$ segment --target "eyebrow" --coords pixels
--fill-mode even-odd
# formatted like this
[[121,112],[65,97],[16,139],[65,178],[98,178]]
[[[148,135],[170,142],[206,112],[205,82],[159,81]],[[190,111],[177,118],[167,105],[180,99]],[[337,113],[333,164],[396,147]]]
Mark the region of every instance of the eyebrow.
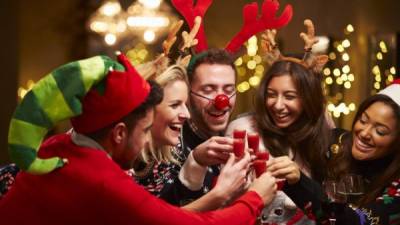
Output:
[[[289,90],[284,92],[285,94],[290,93],[297,94],[299,93],[295,90]],[[267,91],[271,91],[276,92],[274,89],[268,88],[267,87]]]
[[[390,127],[382,123],[378,122],[375,121],[375,123],[376,125],[384,127],[390,131],[392,130],[389,128]],[[366,116],[369,121],[370,117],[366,111],[362,114]]]

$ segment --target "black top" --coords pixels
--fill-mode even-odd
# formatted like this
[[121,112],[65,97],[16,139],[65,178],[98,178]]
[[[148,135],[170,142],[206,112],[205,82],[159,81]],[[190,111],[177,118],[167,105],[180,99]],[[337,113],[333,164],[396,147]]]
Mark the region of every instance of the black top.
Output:
[[[309,217],[316,219],[319,224],[329,224],[328,218],[332,218],[332,215],[335,215],[337,225],[375,224],[386,225],[400,224],[400,179],[395,180],[383,190],[380,196],[373,201],[363,207],[358,208],[347,204],[330,204],[319,183],[302,174],[299,182],[293,185],[285,184],[283,191],[295,202],[297,206],[303,209]],[[382,173],[391,159],[388,156],[387,158],[365,162],[356,161],[356,173],[362,176],[367,182],[371,182],[374,177]],[[344,132],[336,132],[337,138]],[[351,135],[349,133],[344,135]]]
[[202,188],[197,191],[192,191],[180,182],[178,177],[181,167],[188,157],[190,152],[206,140],[200,137],[193,130],[189,124],[185,121],[182,132],[181,143],[174,149],[173,155],[180,165],[178,165],[171,163],[154,163],[149,170],[149,173],[144,177],[136,177],[137,182],[145,187],[148,191],[171,204],[180,206],[185,205],[194,200],[199,198],[210,190],[214,183],[214,181],[219,174],[220,170],[218,166],[213,166],[208,168]]

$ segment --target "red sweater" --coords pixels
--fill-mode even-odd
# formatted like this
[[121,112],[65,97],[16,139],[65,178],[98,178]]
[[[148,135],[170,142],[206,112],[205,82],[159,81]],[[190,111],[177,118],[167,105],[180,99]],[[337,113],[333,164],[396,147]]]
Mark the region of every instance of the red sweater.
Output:
[[51,137],[42,145],[39,153],[42,158],[53,156],[58,156],[69,159],[69,163],[64,167],[46,175],[33,175],[22,172],[17,176],[15,184],[0,203],[0,224],[5,225],[12,224],[25,225],[90,224],[111,224],[115,225],[124,224],[130,224],[143,225],[147,224],[162,225],[200,225],[204,224],[227,225],[252,225],[264,206],[260,198],[255,192],[248,192],[226,209],[204,213],[192,213],[172,206],[154,197],[137,184],[106,155],[105,151],[74,145],[69,135],[63,134]]

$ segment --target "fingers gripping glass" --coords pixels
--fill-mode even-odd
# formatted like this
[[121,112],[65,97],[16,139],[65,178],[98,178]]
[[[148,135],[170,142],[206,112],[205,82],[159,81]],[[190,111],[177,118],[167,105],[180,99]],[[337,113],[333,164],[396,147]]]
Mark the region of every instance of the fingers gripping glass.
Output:
[[224,94],[220,94],[216,95],[214,99],[210,98],[194,92],[192,91],[190,91],[190,93],[198,97],[200,97],[209,100],[210,104],[212,104],[216,109],[220,110],[224,109],[229,106],[229,102],[230,98],[231,98],[236,95],[236,92],[235,92],[230,96],[228,96]]

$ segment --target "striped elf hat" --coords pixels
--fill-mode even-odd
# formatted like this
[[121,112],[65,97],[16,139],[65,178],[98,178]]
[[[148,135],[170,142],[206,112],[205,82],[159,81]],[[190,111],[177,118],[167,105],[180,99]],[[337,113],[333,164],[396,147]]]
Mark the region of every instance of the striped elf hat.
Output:
[[378,93],[378,94],[382,94],[387,96],[391,98],[394,102],[400,106],[400,79],[395,79],[390,85],[383,89],[379,92]]
[[[37,154],[44,137],[55,124],[66,119],[73,118],[72,123],[77,132],[90,132],[104,127],[125,116],[144,101],[150,91],[149,85],[136,71],[124,55],[120,54],[118,58],[120,63],[116,62],[105,56],[98,56],[66,64],[56,69],[42,79],[27,93],[22,101],[17,107],[11,120],[10,125],[8,139],[10,157],[22,170],[34,174],[45,174],[63,166],[68,160],[57,157],[45,159],[38,158]],[[104,110],[111,107],[113,111],[109,110]]]

